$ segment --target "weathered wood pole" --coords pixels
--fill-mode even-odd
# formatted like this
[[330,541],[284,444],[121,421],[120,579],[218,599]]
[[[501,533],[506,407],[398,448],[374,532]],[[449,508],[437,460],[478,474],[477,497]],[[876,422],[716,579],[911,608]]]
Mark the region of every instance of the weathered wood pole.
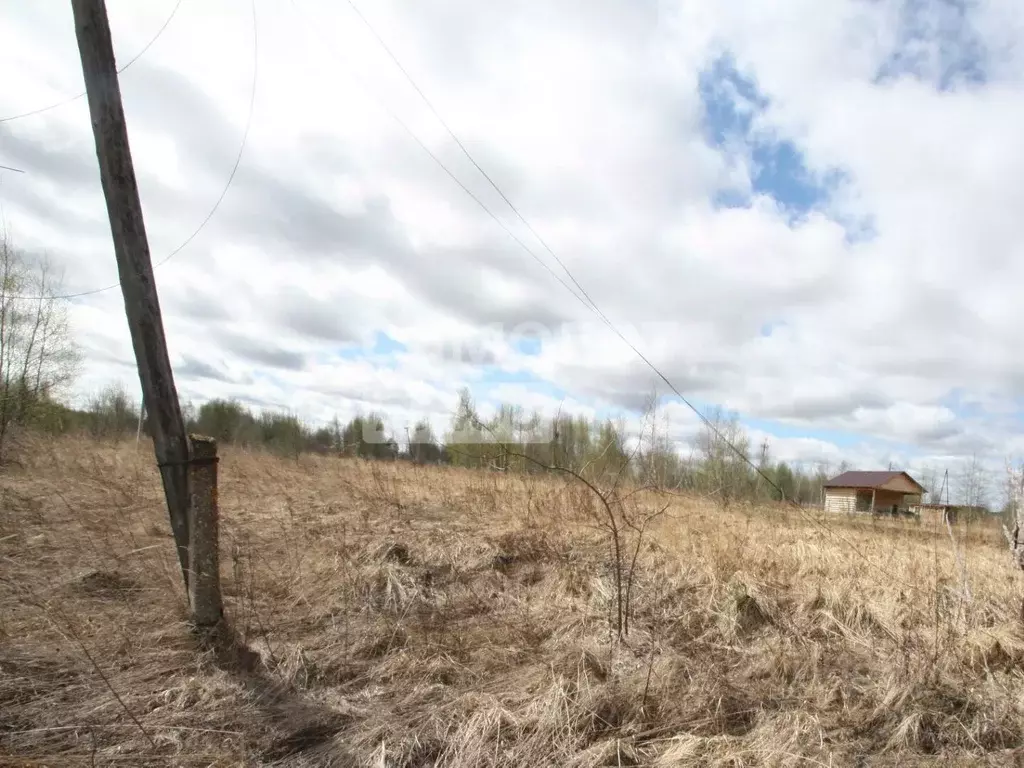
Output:
[[135,173],[131,156],[109,25],[104,0],[71,0],[101,179],[111,230],[125,308],[144,398],[143,406],[149,415],[156,457],[160,470],[172,529],[185,584],[188,593],[188,470],[189,448],[166,346],[160,309]]
[[215,439],[194,434],[189,436],[192,452],[190,472],[191,499],[188,524],[189,535],[190,573],[189,587],[193,621],[199,626],[212,626],[219,622],[223,614],[219,566],[219,522],[217,472],[217,445]]

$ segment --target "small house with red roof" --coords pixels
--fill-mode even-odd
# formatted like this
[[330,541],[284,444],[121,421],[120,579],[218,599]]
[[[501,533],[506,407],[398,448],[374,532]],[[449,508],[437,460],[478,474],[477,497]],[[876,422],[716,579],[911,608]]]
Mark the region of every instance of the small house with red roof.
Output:
[[925,488],[904,471],[847,471],[823,483],[824,507],[826,512],[850,514],[864,513],[909,514],[912,508],[920,505]]

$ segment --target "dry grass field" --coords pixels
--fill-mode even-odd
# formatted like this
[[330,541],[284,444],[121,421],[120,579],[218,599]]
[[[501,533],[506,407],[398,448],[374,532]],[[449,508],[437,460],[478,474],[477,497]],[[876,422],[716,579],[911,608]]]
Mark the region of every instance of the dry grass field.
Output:
[[189,631],[179,573],[150,446],[102,444],[69,438],[25,446],[19,464],[0,473],[0,764],[13,766],[138,765],[213,766],[700,766],[1024,765],[1024,631],[1019,620],[1024,578],[1013,569],[995,528],[956,529],[965,578],[948,530],[906,523],[833,519],[784,507],[719,509],[711,503],[674,497],[639,551],[632,590],[630,633],[620,642],[612,630],[614,567],[606,534],[587,523],[592,500],[570,480],[305,456],[296,461],[223,449],[220,467],[223,587],[233,635],[203,640]]

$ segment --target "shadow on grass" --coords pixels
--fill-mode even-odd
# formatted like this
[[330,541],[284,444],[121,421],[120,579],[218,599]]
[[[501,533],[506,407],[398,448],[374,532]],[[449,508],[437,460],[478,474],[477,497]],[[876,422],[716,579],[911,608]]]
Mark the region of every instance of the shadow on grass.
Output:
[[265,719],[273,725],[272,737],[260,745],[258,758],[262,762],[278,762],[299,756],[326,745],[341,731],[353,722],[353,716],[332,710],[328,705],[312,700],[293,685],[273,677],[263,662],[261,655],[247,646],[228,620],[224,619],[212,628],[192,627],[192,634],[200,651],[211,654],[215,666],[238,680],[251,696],[252,703],[259,708]]

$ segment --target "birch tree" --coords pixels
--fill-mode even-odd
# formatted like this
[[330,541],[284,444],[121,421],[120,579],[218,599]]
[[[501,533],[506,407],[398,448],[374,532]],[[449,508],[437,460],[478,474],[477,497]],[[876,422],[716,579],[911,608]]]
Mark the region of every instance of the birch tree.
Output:
[[696,446],[702,457],[702,472],[704,476],[705,492],[715,494],[726,507],[735,499],[748,497],[755,485],[748,465],[750,446],[749,438],[735,414],[726,416],[721,409],[716,407],[708,417],[696,439]]
[[984,466],[978,461],[977,456],[972,455],[971,459],[963,463],[956,478],[956,483],[958,503],[970,510],[972,514],[979,508],[984,507],[987,503],[987,480]]
[[47,260],[32,262],[14,247],[5,233],[0,233],[0,459],[4,458],[12,428],[30,423],[41,416],[46,407],[70,384],[77,372],[80,356],[71,334],[67,302],[59,297],[59,280]]
[[[1024,461],[1015,461],[1008,459],[1006,463],[1006,479],[1005,484],[1006,504],[1003,529],[1010,547],[1012,556],[1017,566],[1024,570],[1024,543],[1021,539],[1021,532],[1024,527]],[[1024,618],[1024,607],[1022,607],[1022,618]]]

